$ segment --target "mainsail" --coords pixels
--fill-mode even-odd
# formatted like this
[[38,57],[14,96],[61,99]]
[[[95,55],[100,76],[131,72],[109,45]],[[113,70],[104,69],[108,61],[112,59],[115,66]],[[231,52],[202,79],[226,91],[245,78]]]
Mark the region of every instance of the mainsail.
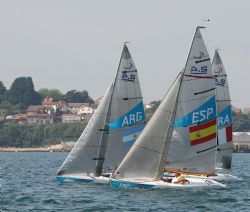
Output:
[[123,50],[115,80],[113,93],[112,96],[110,106],[109,132],[107,149],[104,164],[104,168],[118,165],[127,153],[130,148],[134,143],[136,139],[143,129],[145,124],[145,120],[144,107],[142,97],[137,70],[134,63],[130,53],[125,43]]
[[232,134],[232,116],[231,103],[229,89],[226,72],[221,59],[217,50],[216,49],[212,65],[213,72],[216,91],[217,103],[217,111],[218,117],[217,116],[218,139],[218,143],[216,157],[217,166],[219,166],[225,169],[230,169],[231,167],[233,149]]
[[116,166],[124,157],[133,143],[144,127],[145,121],[144,109],[137,71],[126,44],[124,46],[121,57],[115,80],[111,85],[105,95],[102,101],[69,155],[64,162],[58,172],[58,175],[64,175],[79,174],[91,176],[101,176],[103,168]]
[[204,42],[200,30],[202,27],[197,27],[185,67],[184,71],[184,75],[177,101],[177,108],[174,129],[169,147],[169,149],[166,166],[166,170],[173,172],[210,175],[215,173],[215,155],[217,142],[216,125],[216,108],[215,89],[211,65],[209,55]]
[[143,181],[147,181],[158,180],[163,175],[166,158],[168,147],[169,142],[171,137],[173,127],[173,123],[176,106],[177,95],[178,95],[180,85],[183,74],[181,73],[177,78],[174,83],[169,90],[154,114],[137,140],[123,160],[122,162],[116,171],[112,176],[113,178],[131,180]]

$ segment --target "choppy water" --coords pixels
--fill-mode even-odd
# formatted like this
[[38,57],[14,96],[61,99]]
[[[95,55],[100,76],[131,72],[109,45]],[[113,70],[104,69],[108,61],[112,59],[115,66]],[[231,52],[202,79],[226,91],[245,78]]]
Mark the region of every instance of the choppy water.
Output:
[[107,185],[79,184],[60,184],[54,180],[54,176],[57,170],[65,158],[68,153],[0,153],[0,207],[1,211],[84,211],[184,211],[250,211],[250,154],[234,154],[233,167],[233,173],[238,176],[243,178],[245,182],[234,182],[228,183],[229,188],[202,190],[176,190],[172,189],[164,190],[134,190],[114,189]]

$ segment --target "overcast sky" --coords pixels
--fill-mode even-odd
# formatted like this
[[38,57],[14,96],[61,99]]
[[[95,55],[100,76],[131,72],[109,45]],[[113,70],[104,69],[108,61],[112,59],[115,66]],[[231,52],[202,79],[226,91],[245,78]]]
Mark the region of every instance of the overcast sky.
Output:
[[[250,107],[250,1],[244,0],[231,1],[227,0],[171,0],[153,0],[149,1],[143,0],[78,0],[29,0],[0,0],[0,79],[8,89],[14,79],[20,76],[32,76],[36,91],[41,88],[56,88],[64,92],[72,89],[81,90],[87,90],[93,98],[104,94],[108,86],[115,75],[124,41],[130,41],[129,48],[139,73],[144,102],[161,99],[179,72],[184,67],[195,30],[197,25],[207,25],[203,35],[212,59],[215,48],[219,47],[221,56],[228,75],[231,97],[235,106],[244,107]],[[210,19],[210,22],[203,22],[202,19]]]

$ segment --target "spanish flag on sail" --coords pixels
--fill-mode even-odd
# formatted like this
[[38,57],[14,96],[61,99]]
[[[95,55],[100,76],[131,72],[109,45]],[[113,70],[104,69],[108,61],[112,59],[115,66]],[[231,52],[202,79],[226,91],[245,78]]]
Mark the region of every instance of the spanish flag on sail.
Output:
[[191,145],[192,146],[204,143],[211,140],[216,138],[216,119],[213,119],[209,121],[204,123],[193,126],[189,128],[190,135],[190,139]]

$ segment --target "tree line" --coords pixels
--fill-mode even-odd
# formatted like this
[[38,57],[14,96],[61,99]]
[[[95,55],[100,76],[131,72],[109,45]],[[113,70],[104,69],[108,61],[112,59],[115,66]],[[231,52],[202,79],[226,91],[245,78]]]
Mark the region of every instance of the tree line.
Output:
[[21,113],[25,111],[29,105],[37,105],[41,103],[42,99],[48,96],[53,98],[55,101],[62,100],[69,102],[90,103],[94,103],[93,99],[91,98],[86,90],[81,91],[73,90],[67,91],[64,95],[59,89],[53,89],[43,88],[38,91],[35,91],[33,81],[31,77],[17,77],[11,85],[10,89],[6,89],[2,81],[0,81],[0,112],[4,115],[10,115],[18,113]]
[[35,147],[48,146],[52,145],[59,144],[63,141],[76,141],[79,137],[87,124],[81,123],[59,123],[51,125],[19,125],[15,123],[9,123],[7,124],[0,124],[0,147]]

